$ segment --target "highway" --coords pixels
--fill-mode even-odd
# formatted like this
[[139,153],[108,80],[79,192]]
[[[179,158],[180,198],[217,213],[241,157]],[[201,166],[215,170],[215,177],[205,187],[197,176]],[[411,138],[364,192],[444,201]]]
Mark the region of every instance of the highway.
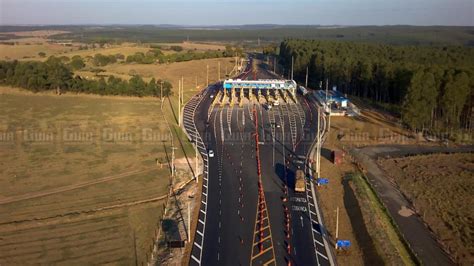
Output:
[[[268,110],[256,101],[239,106],[224,106],[212,105],[213,100],[209,95],[216,95],[221,85],[212,85],[195,98],[193,115],[194,126],[184,124],[189,135],[200,135],[198,148],[205,159],[205,179],[203,183],[203,197],[190,261],[190,265],[289,265],[329,265],[334,264],[329,247],[323,238],[324,232],[320,224],[314,190],[308,178],[305,193],[294,193],[294,178],[297,168],[305,170],[305,159],[316,136],[317,124],[317,109],[314,103],[299,96],[296,102],[283,103]],[[242,75],[241,78],[276,78],[273,74],[259,67],[252,75]],[[215,157],[207,157],[207,150],[214,150]],[[258,144],[256,137],[258,131]]]

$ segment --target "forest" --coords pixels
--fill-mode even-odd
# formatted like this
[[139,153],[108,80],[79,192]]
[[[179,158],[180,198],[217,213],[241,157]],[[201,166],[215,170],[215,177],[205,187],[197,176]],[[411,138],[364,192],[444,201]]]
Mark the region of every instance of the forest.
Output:
[[147,83],[138,75],[133,76],[129,81],[112,76],[106,80],[102,77],[98,80],[87,80],[73,74],[72,69],[74,65],[66,65],[58,58],[53,56],[44,62],[30,61],[21,62],[17,61],[0,61],[0,84],[19,87],[35,92],[53,90],[60,93],[68,91],[69,92],[105,95],[144,96],[149,96],[160,97],[162,88],[163,96],[168,96],[172,95],[172,85],[167,81],[152,79]]
[[[430,47],[426,46],[395,46],[391,45],[347,42],[287,39],[281,43],[279,49],[280,62],[286,71],[286,76],[291,68],[292,57],[294,64],[294,78],[304,83],[307,67],[309,75],[309,87],[314,88],[325,87],[328,80],[329,89],[335,85],[340,92],[359,97],[380,107],[386,107],[400,117],[404,124],[413,130],[434,133],[459,132],[472,132],[474,93],[474,49],[469,47],[453,46]],[[266,49],[268,54],[273,49]]]

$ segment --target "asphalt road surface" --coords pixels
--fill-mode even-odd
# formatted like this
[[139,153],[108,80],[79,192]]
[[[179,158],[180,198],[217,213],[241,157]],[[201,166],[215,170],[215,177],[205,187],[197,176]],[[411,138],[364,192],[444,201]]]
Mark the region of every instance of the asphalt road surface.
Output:
[[[207,149],[214,151],[214,157],[209,157],[207,181],[203,190],[206,200],[201,206],[200,223],[198,237],[203,242],[195,241],[191,256],[190,265],[287,265],[289,261],[294,265],[330,265],[329,249],[323,238],[323,231],[318,222],[316,204],[310,179],[306,180],[306,193],[294,193],[295,173],[298,168],[304,169],[306,156],[316,135],[317,121],[317,109],[313,103],[298,95],[297,103],[284,103],[269,110],[255,102],[241,106],[211,106],[211,95],[215,95],[221,87],[217,85],[209,88],[204,92],[194,115],[195,126]],[[259,69],[255,74],[241,76],[241,78],[276,78],[273,74],[263,69]],[[262,196],[259,198],[256,132],[259,136],[258,150],[261,168]]]

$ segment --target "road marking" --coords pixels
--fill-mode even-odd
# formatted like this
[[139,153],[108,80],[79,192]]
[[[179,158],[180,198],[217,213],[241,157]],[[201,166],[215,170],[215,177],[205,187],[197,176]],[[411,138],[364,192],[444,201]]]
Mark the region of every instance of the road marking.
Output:
[[198,230],[195,231],[199,234],[199,235],[204,236],[204,234]]
[[206,214],[201,208],[200,212],[203,212],[201,213]]
[[328,260],[328,257],[318,251],[316,251],[317,254],[323,258],[327,260]]
[[320,234],[320,232],[313,228],[312,227],[312,231],[317,233]]
[[195,242],[194,241],[194,245],[200,249],[202,249],[202,247],[198,244]]
[[321,246],[323,246],[324,248],[324,244],[319,241],[315,239],[315,242]]
[[200,201],[205,205],[207,205],[207,203],[203,201]]
[[200,219],[199,218],[199,222],[204,225],[205,223]]
[[192,259],[194,260],[199,264],[200,264],[200,260],[199,260],[193,255],[191,255]]

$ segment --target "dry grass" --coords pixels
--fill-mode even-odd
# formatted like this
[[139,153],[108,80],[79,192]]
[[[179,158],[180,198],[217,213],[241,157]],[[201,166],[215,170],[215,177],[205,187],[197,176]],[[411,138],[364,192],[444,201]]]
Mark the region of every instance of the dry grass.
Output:
[[178,80],[183,76],[185,89],[192,88],[196,88],[196,78],[198,87],[202,89],[206,83],[206,79],[207,65],[209,65],[209,82],[211,83],[217,81],[218,75],[218,62],[220,62],[221,68],[221,79],[225,78],[225,71],[230,72],[234,66],[232,58],[219,58],[215,59],[209,59],[197,60],[167,64],[161,64],[157,65],[153,64],[117,64],[109,65],[103,68],[109,73],[122,76],[138,74],[146,78],[152,78],[169,80],[173,85],[174,89],[178,87]]
[[68,47],[56,44],[52,44],[48,43],[37,44],[32,42],[32,44],[28,45],[23,43],[16,45],[6,45],[0,44],[0,60],[13,60],[18,59],[39,60],[43,60],[47,59],[39,57],[38,53],[43,52],[46,54],[46,57],[53,55],[57,55],[78,49],[74,47]]
[[201,51],[214,50],[221,50],[221,51],[225,50],[225,45],[224,45],[220,43],[203,43],[187,42],[183,42],[181,43],[157,43],[157,45],[168,46],[180,46],[184,48],[182,49],[189,50],[197,50]]
[[377,145],[382,144],[411,144],[422,141],[412,138],[412,133],[404,129],[394,121],[394,118],[387,115],[381,114],[375,111],[363,110],[361,116],[353,117],[331,117],[331,128],[338,133],[329,135],[329,140],[334,143],[339,142],[341,145],[350,146]]
[[382,160],[379,165],[393,178],[403,192],[413,203],[418,212],[452,254],[454,254],[460,264],[467,265],[474,261],[474,230],[473,226],[474,214],[472,207],[474,203],[473,195],[474,191],[474,158],[472,154],[437,154],[393,159]]
[[[23,91],[12,93],[12,88],[2,88],[0,96],[0,107],[3,111],[0,117],[0,177],[0,264],[24,264],[32,261],[45,264],[104,263],[134,264],[133,233],[135,231],[139,262],[146,262],[146,254],[150,247],[163,201],[156,198],[167,193],[169,172],[166,165],[165,144],[169,149],[169,142],[161,142],[162,138],[169,136],[169,132],[159,113],[159,103],[154,99],[148,98],[100,97],[96,96],[35,94]],[[143,133],[144,128],[154,133],[155,139],[146,142]],[[156,167],[155,158],[165,161],[164,168]],[[177,157],[182,156],[182,151],[178,150]]]

